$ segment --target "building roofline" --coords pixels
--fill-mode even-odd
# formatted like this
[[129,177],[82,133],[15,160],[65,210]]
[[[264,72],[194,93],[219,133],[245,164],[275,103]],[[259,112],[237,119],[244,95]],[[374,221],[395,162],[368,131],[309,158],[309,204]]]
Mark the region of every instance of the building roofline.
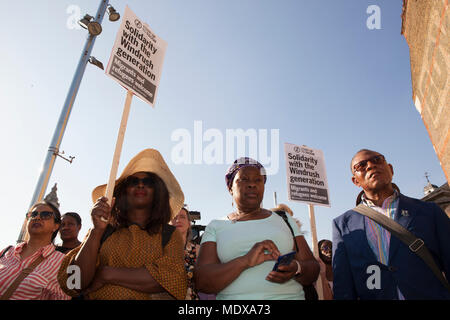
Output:
[[422,198],[421,200],[426,201],[432,201],[436,196],[444,194],[450,196],[450,189],[448,183],[444,183],[444,184],[427,195]]
[[402,19],[401,34],[404,35],[406,24],[406,19],[407,1],[409,0],[403,0],[402,10],[401,19]]

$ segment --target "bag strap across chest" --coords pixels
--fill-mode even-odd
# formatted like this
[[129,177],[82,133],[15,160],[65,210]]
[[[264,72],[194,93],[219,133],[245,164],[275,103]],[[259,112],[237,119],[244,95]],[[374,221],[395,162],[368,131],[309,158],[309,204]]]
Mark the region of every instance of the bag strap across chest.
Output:
[[35,268],[45,259],[41,254],[37,259],[33,261],[30,265],[22,270],[22,271],[14,281],[0,298],[0,300],[8,300],[13,294],[16,290],[20,284],[28,275],[32,273]]
[[1,259],[13,246],[11,245],[9,246],[3,250],[2,254],[0,256]]
[[367,217],[376,222],[383,227],[400,240],[414,253],[420,257],[427,265],[443,285],[446,288],[450,291],[450,286],[447,280],[443,275],[440,269],[437,265],[433,257],[426,246],[423,240],[417,237],[412,233],[394,220],[363,204],[359,204],[353,210]]
[[287,217],[286,212],[282,211],[273,211],[277,214],[284,220],[290,230],[292,234],[296,250],[296,252],[300,252],[299,251],[295,238],[294,232],[289,222]]

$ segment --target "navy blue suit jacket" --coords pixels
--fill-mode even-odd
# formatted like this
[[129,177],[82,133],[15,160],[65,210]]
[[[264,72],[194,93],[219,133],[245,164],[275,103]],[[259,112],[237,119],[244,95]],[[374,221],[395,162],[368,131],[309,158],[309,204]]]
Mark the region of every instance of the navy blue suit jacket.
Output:
[[[398,299],[397,286],[406,299],[450,299],[450,293],[441,283],[422,259],[414,253],[400,240],[391,234],[389,253],[389,261],[387,266],[378,262],[376,257],[369,245],[366,235],[364,216],[350,209],[342,215],[333,220],[333,290],[335,299]],[[442,210],[434,203],[417,200],[400,194],[398,209],[393,219],[418,237],[422,239],[448,280],[450,279],[450,220]],[[367,281],[374,274],[373,270],[367,268],[372,265],[379,266],[381,283],[380,289],[375,288],[369,289]],[[406,215],[401,214],[404,210],[408,211]]]

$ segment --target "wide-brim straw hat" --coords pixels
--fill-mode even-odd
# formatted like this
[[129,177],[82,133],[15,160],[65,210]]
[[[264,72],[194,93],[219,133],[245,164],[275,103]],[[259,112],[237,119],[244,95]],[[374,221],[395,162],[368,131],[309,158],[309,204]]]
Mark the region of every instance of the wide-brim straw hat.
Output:
[[[152,149],[145,149],[132,158],[123,171],[119,178],[115,182],[115,187],[126,178],[138,172],[151,172],[158,175],[164,182],[169,192],[169,199],[171,210],[171,219],[180,211],[184,204],[184,195],[178,182],[170,170],[159,151]],[[107,184],[97,186],[92,192],[92,199],[94,203],[101,197],[105,195]]]

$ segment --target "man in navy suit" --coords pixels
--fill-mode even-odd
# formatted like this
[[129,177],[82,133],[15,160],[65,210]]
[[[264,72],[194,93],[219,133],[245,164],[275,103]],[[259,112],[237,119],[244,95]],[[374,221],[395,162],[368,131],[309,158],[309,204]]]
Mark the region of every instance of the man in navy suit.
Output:
[[[364,216],[353,210],[350,210],[333,220],[333,290],[335,299],[381,299],[385,300],[436,299],[450,299],[450,293],[431,270],[426,263],[395,236],[369,218]],[[393,168],[379,152],[363,149],[356,153],[351,162],[352,180],[355,185],[363,189],[357,201],[393,219],[423,241],[446,278],[450,280],[450,220],[436,204],[422,201],[404,196],[392,182]]]

